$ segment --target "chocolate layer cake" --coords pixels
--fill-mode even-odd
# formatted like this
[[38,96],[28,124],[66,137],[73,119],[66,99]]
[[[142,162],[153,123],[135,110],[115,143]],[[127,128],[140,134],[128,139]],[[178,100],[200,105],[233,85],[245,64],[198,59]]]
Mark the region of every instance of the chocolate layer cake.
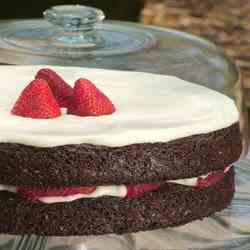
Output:
[[[0,85],[0,102],[0,233],[17,234],[35,234],[60,236],[75,235],[94,235],[112,233],[124,233],[156,229],[164,227],[182,225],[197,219],[201,219],[225,208],[230,204],[234,193],[234,170],[232,165],[239,157],[242,151],[237,109],[231,99],[219,93],[171,76],[92,69],[51,67],[63,77],[62,80],[54,71],[44,70],[36,75],[40,67],[29,66],[23,67],[5,66],[0,68],[0,80],[6,84]],[[83,79],[73,84],[79,77],[85,77],[91,80],[95,86]],[[67,100],[62,96],[66,92],[71,94]],[[47,103],[38,106],[40,100]],[[43,89],[36,94],[38,87]],[[26,87],[34,78],[38,78]]]

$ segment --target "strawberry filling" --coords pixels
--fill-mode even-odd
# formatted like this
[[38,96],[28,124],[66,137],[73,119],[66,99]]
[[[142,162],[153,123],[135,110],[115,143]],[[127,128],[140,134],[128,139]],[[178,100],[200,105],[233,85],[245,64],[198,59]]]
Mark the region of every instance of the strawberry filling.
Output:
[[198,177],[196,184],[196,186],[200,188],[207,187],[214,184],[219,181],[224,177],[224,172],[222,171],[215,171],[217,172],[213,172],[208,175],[209,176],[203,177]]
[[95,186],[89,187],[85,186],[87,187],[76,187],[56,188],[49,188],[45,189],[39,188],[29,188],[21,187],[17,189],[17,192],[20,193],[26,197],[32,199],[36,199],[40,197],[45,197],[62,196],[62,197],[79,194],[89,194],[95,191],[96,189],[96,187]]
[[157,189],[162,185],[160,184],[138,184],[136,185],[127,185],[127,193],[126,197],[129,198],[135,198],[142,195],[143,194],[147,192],[152,191]]
[[[91,194],[97,190],[97,186],[84,186],[82,187],[77,187],[55,188],[49,188],[45,189],[41,188],[31,188],[21,187],[17,189],[17,192],[29,199],[35,200],[44,197],[63,197],[75,195],[79,194],[83,194],[87,195]],[[198,188],[204,188],[214,184],[221,180],[224,176],[226,172],[231,168],[227,167],[224,171],[221,170],[212,172],[205,176],[202,176],[195,178],[194,186]],[[161,185],[161,183],[151,184],[147,183],[145,184],[134,184],[126,185],[127,192],[125,198],[135,198],[140,196],[147,192],[152,191],[158,189]]]

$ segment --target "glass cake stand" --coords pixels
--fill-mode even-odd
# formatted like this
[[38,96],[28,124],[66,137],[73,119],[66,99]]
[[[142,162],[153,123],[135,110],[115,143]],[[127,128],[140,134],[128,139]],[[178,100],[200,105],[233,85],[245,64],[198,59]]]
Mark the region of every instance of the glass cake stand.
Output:
[[[12,20],[0,22],[0,64],[46,64],[126,70],[175,75],[186,80],[200,84],[225,94],[234,99],[241,113],[241,126],[244,140],[245,150],[247,152],[248,138],[249,134],[247,112],[244,103],[241,78],[236,66],[226,57],[222,51],[213,44],[201,38],[185,33],[170,29],[142,25],[133,23],[112,21],[103,21],[105,15],[100,10],[78,6],[60,6],[48,10],[44,13],[45,19]],[[107,235],[94,237],[53,237],[0,235],[0,250],[39,250],[47,249],[52,250],[145,250],[210,250],[214,249],[225,250],[250,250],[250,155],[246,158],[243,158],[235,164],[236,168],[236,193],[231,206],[223,211],[201,221],[196,221],[181,227],[122,235]]]

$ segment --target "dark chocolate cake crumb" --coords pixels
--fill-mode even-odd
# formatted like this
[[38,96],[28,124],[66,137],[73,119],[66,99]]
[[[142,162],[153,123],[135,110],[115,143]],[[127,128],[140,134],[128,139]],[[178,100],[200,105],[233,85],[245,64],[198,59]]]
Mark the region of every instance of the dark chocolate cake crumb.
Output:
[[230,165],[238,159],[242,150],[241,137],[238,122],[229,127],[211,133],[192,136],[164,143],[149,143],[135,144],[119,147],[98,146],[89,144],[69,145],[47,148],[45,148],[8,143],[0,143],[0,183],[9,185],[37,187],[48,187],[106,185],[140,183],[151,183],[193,177],[205,174],[211,171],[223,169]]

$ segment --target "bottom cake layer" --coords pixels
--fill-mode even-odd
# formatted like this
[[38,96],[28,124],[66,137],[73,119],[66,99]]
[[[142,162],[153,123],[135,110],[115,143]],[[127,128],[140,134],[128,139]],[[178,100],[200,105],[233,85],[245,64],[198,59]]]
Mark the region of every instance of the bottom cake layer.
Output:
[[215,184],[205,188],[190,187],[172,183],[166,183],[158,189],[147,193],[137,198],[129,199],[122,199],[114,197],[107,197],[88,199],[83,199],[68,203],[45,204],[38,202],[33,202],[26,199],[17,194],[6,192],[0,192],[0,233],[17,234],[31,234],[61,236],[80,235],[95,235],[113,233],[121,234],[124,233],[157,229],[165,227],[171,227],[185,224],[197,219],[201,219],[225,208],[229,205],[233,197],[234,191],[234,169],[232,168],[226,173],[224,178]]

